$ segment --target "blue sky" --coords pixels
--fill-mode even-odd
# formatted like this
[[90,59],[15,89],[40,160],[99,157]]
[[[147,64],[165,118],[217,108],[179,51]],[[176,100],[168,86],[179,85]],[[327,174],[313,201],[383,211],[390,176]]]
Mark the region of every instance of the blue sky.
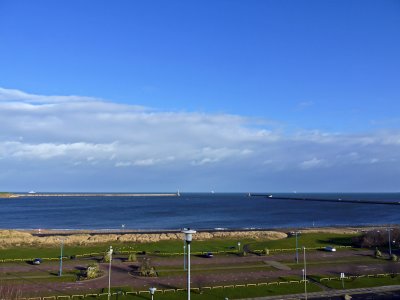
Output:
[[0,6],[0,188],[5,190],[90,191],[167,191],[179,188],[184,191],[399,191],[400,155],[400,83],[400,1],[64,1],[15,1],[2,0]]

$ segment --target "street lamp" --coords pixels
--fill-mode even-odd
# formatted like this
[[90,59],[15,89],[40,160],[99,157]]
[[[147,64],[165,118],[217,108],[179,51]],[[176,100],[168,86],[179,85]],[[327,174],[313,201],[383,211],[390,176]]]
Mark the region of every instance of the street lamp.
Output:
[[192,235],[196,233],[196,231],[188,228],[188,229],[183,230],[182,233],[184,233],[187,246],[187,282],[188,298],[186,299],[190,300],[190,246],[192,239]]
[[393,229],[389,227],[388,229],[387,227],[388,234],[388,238],[389,252],[389,256],[393,255],[392,254],[391,241],[391,232]]
[[183,257],[184,255],[183,259],[184,265],[183,263],[184,271],[186,271],[186,242],[184,238],[183,243],[183,249],[184,253]]
[[298,234],[301,232],[296,231],[295,233],[294,231],[296,242],[296,256],[295,258],[296,260],[297,265],[299,261],[298,248]]
[[108,300],[110,300],[111,294],[110,290],[111,286],[111,266],[113,250],[112,246],[110,246],[108,254],[109,256],[109,270],[108,287]]
[[240,254],[240,249],[241,243],[239,242],[237,243],[238,247],[238,251]]
[[306,263],[306,249],[303,245],[304,260],[303,258],[304,264],[304,286],[305,300],[307,300],[307,281],[306,277],[307,279]]
[[344,284],[345,274],[342,272],[341,271],[340,278],[342,281],[342,287],[344,290]]
[[151,296],[151,300],[155,299],[154,298],[154,294],[157,289],[154,287],[153,287],[149,288],[149,289]]
[[63,239],[59,240],[61,241],[60,256],[59,271],[59,275],[61,278],[62,274],[62,270],[63,254],[63,247],[64,241]]

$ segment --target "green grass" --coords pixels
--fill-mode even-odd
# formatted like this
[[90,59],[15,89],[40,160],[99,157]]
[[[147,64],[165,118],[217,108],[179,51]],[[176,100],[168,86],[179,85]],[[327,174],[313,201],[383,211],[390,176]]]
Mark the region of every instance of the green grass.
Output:
[[[174,240],[170,241],[162,241],[150,243],[122,243],[100,244],[89,246],[64,246],[64,256],[80,255],[91,253],[105,253],[111,244],[117,253],[120,251],[130,251],[139,252],[143,251],[154,254],[163,253],[183,253],[183,241],[179,240]],[[197,241],[192,243],[191,249],[192,253],[199,252],[216,252],[220,251],[225,252],[237,253],[237,242],[240,241],[242,246],[248,244],[251,250],[261,250],[265,248],[272,249],[295,248],[295,237],[290,237],[284,239],[272,241],[258,241],[251,239],[215,239],[204,241]],[[308,247],[323,247],[327,245],[342,246],[352,246],[352,238],[357,235],[330,234],[328,233],[310,233],[299,236],[298,241],[299,247],[303,246]],[[60,251],[59,247],[24,246],[0,250],[0,259],[23,258],[25,259],[38,257],[43,258],[55,258],[60,255]]]
[[10,277],[6,278],[0,277],[0,281],[14,284],[29,283],[39,283],[62,282],[75,282],[76,280],[76,276],[72,275],[66,275],[61,277],[50,275],[46,276],[39,276],[19,277],[21,278],[15,277]]
[[[232,299],[237,299],[257,297],[290,294],[298,294],[304,292],[304,284],[283,284],[281,285],[259,286],[253,287],[223,288],[208,290],[203,290],[201,294],[193,291],[191,294],[191,299],[196,300],[219,300],[227,298]],[[153,299],[162,300],[179,300],[186,299],[187,291],[181,291],[179,292],[168,292],[164,294],[157,292]],[[150,300],[151,298],[149,293],[145,293],[138,295],[114,295],[110,298],[113,300]],[[314,292],[321,291],[321,288],[313,284],[307,284],[307,292]],[[108,299],[106,295],[101,297],[89,297],[92,299],[99,299],[103,300]],[[97,292],[100,293],[107,293],[108,289],[103,289]],[[112,288],[113,292],[117,292],[119,288]],[[122,287],[121,290],[125,291],[130,288]]]
[[[344,279],[344,285],[345,289],[361,288],[366,287],[372,287],[390,285],[400,285],[400,276],[390,277],[366,277],[351,279]],[[325,280],[319,283],[333,289],[342,289],[342,280],[331,280],[329,281]],[[310,276],[318,281],[322,276]],[[330,276],[325,276],[328,277]]]
[[[343,234],[321,233],[307,233],[298,236],[298,246],[301,247],[303,246],[311,248],[320,247],[324,247],[328,245],[339,246],[352,246],[352,238],[358,235],[354,234]],[[260,241],[249,243],[250,250],[262,250],[266,248],[271,250],[276,249],[288,249],[296,247],[296,240],[294,236],[283,239],[271,241]]]
[[[213,240],[199,241],[194,241],[191,245],[191,252],[211,252],[224,251],[236,253],[237,251],[237,242],[241,242],[242,245],[256,241],[252,239],[211,239]],[[133,248],[138,251],[144,251],[154,253],[160,252],[163,253],[183,253],[183,241],[179,240],[174,240],[170,241],[160,241],[155,243],[151,243],[135,244]]]
[[[55,247],[25,246],[23,247],[19,247],[4,249],[0,249],[0,259],[21,258],[55,258],[59,257],[60,253],[60,247]],[[105,252],[109,246],[101,245],[96,246],[68,246],[64,247],[64,251],[63,256],[68,256],[79,254],[89,253],[96,252]]]
[[[183,241],[177,240],[171,241],[162,241],[151,243],[122,243],[100,244],[89,246],[64,246],[64,251],[63,256],[69,257],[73,255],[79,255],[91,253],[103,253],[108,250],[110,245],[112,245],[117,255],[119,251],[126,251],[139,252],[143,251],[154,254],[161,253],[183,253]],[[0,259],[26,259],[38,257],[39,258],[57,258],[60,254],[60,247],[25,246],[23,247],[17,247],[0,250]],[[238,240],[228,239],[214,239],[216,240],[201,241],[197,241],[191,245],[191,253],[200,252],[209,252],[226,251],[236,253],[236,249]],[[240,241],[243,244],[253,242],[256,240],[244,239]],[[234,250],[230,248],[234,246]]]
[[[231,274],[236,272],[253,272],[263,270],[261,271],[269,270],[273,270],[273,268],[267,265],[263,264],[258,265],[230,266],[212,267],[208,266],[202,267],[191,268],[191,273],[196,274],[208,274],[219,273],[217,274],[229,273]],[[188,273],[180,267],[179,269],[173,268],[175,269],[165,269],[167,268],[160,269],[156,269],[157,274],[161,277],[184,275]]]

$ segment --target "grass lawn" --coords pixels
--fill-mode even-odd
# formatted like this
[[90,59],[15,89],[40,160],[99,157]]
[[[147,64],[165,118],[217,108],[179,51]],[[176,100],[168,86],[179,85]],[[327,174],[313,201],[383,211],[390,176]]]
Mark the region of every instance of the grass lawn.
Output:
[[[4,249],[0,249],[0,259],[10,259],[14,258],[17,259],[21,258],[25,259],[34,258],[58,258],[60,255],[60,247],[55,247],[25,246],[23,247],[19,247]],[[72,255],[83,254],[96,252],[105,252],[109,247],[109,245],[99,245],[95,246],[64,246],[63,256],[68,257]]]
[[[366,257],[364,258],[348,258],[337,259],[331,258],[328,260],[308,261],[307,264],[309,266],[323,266],[336,265],[357,264],[366,264],[370,265],[383,263],[382,262],[382,261],[375,259]],[[281,262],[288,266],[292,269],[302,269],[303,267],[302,261],[301,260],[298,264],[291,262],[289,263]]]
[[[298,245],[300,248],[303,246],[311,248],[320,247],[324,247],[329,245],[338,246],[352,246],[352,238],[356,237],[356,234],[343,234],[321,233],[306,233],[298,236]],[[279,240],[269,241],[260,241],[248,243],[251,250],[262,250],[266,248],[271,250],[276,249],[291,249],[296,247],[296,240],[294,236]]]
[[[161,241],[153,243],[113,243],[111,244],[118,255],[118,251],[127,251],[140,252],[144,251],[148,253],[183,253],[183,241],[177,240],[171,241]],[[17,259],[21,258],[25,259],[34,258],[57,258],[60,254],[60,247],[55,247],[25,246],[0,250],[0,259]],[[193,242],[191,246],[191,252],[211,252],[226,251],[236,253],[238,240],[228,239],[213,239],[215,240],[199,241]],[[87,246],[71,246],[65,245],[63,255],[67,257],[74,255],[79,255],[91,253],[105,253],[109,248],[110,244],[97,244],[99,245]],[[242,245],[252,242],[256,240],[244,239],[240,241]]]
[[79,273],[78,269],[73,271],[64,271],[63,276],[59,277],[58,272],[40,271],[32,272],[34,271],[28,272],[4,272],[0,273],[0,281],[6,281],[16,283],[20,283],[25,281],[34,282],[38,281],[43,282],[41,281],[52,282],[72,282],[76,281]]
[[[368,287],[372,287],[390,285],[400,285],[400,276],[388,277],[380,277],[376,278],[372,277],[366,277],[351,279],[344,279],[344,285],[345,289],[359,288]],[[331,280],[329,281],[325,280],[320,283],[330,288],[337,289],[342,289],[342,280]],[[323,276],[310,276],[318,281]]]
[[[197,292],[191,292],[191,299],[196,300],[202,300],[225,299],[225,297],[232,299],[237,299],[246,298],[267,296],[289,294],[296,294],[304,292],[304,284],[283,284],[281,285],[260,286],[252,287],[226,288],[222,288],[210,290],[205,290],[200,294]],[[186,299],[187,292],[183,291],[178,292],[168,292],[164,294],[157,292],[153,299],[162,300],[177,300]],[[150,300],[151,298],[149,293],[137,295],[115,295],[110,298],[114,300]],[[309,283],[307,286],[307,292],[315,292],[321,290],[318,286]],[[107,296],[103,296],[101,297],[86,297],[86,298],[107,300]],[[124,291],[128,291],[125,287],[120,289]],[[107,289],[103,289],[101,292],[107,292]],[[114,288],[113,291],[115,292],[118,290]]]
[[[200,252],[209,252],[226,251],[230,252],[237,253],[237,244],[239,241],[242,245],[254,242],[256,241],[252,239],[211,239],[213,240],[199,241],[194,240],[191,246],[191,253]],[[183,253],[183,241],[179,240],[172,241],[162,241],[155,243],[151,243],[135,244],[134,249],[138,251],[143,251],[155,253],[159,252],[164,253]]]
[[[237,243],[240,242],[242,246],[248,245],[251,250],[276,249],[295,248],[295,237],[290,237],[284,239],[272,241],[258,241],[251,239],[216,239],[204,241],[194,241],[191,248],[192,253],[199,252],[216,252],[221,251],[237,253]],[[151,243],[111,243],[117,254],[120,251],[130,251],[139,252],[144,251],[150,253],[183,253],[183,241],[180,240],[162,241]],[[352,238],[357,235],[330,234],[328,233],[309,233],[299,236],[298,241],[299,247],[303,246],[308,247],[322,247],[327,245],[342,246],[352,246]],[[26,259],[38,257],[43,258],[55,258],[60,255],[60,251],[59,247],[24,246],[0,250],[0,259],[22,258]],[[110,244],[100,244],[88,246],[64,246],[64,256],[80,255],[91,253],[103,253],[109,249]]]
[[[263,270],[261,271],[269,270],[273,270],[275,269],[265,264],[256,264],[252,265],[236,265],[214,266],[197,266],[191,268],[191,272],[195,274],[201,273],[202,274],[209,274],[216,273],[221,274],[225,273],[244,272],[253,272]],[[177,268],[165,268],[155,269],[160,277],[164,277],[174,275],[172,276],[181,275],[185,275],[187,272],[182,269],[182,267]]]

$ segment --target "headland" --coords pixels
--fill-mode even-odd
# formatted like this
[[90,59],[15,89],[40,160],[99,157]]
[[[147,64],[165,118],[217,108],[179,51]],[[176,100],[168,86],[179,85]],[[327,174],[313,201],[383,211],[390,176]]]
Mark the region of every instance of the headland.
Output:
[[15,197],[169,197],[180,196],[176,193],[14,193],[16,194],[11,194]]

